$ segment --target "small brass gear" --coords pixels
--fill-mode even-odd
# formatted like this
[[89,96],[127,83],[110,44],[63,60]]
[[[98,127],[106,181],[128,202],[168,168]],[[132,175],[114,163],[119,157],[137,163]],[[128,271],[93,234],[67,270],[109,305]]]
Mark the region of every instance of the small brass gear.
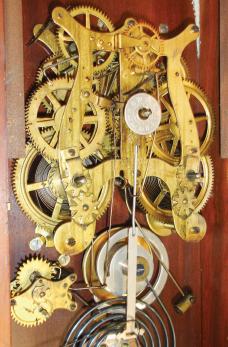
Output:
[[[70,15],[88,29],[96,31],[106,32],[110,32],[114,31],[114,27],[112,23],[108,17],[99,10],[92,7],[86,6],[79,6],[69,10]],[[60,27],[57,32],[58,42],[64,57],[69,58],[74,55],[77,55],[77,48],[75,44],[69,35]],[[115,58],[116,54],[114,52],[108,53],[103,51],[99,51],[94,53],[94,73],[98,73],[106,69],[112,62]],[[77,58],[71,60],[72,65],[77,66]]]
[[38,256],[33,256],[28,259],[24,260],[20,265],[18,271],[17,270],[16,280],[19,285],[20,291],[23,291],[27,289],[31,284],[35,282],[36,279],[41,278],[52,279],[56,276],[56,271],[55,267],[52,262],[42,257]]
[[79,191],[79,193],[75,198],[74,196],[74,201],[76,204],[74,212],[72,212],[72,217],[77,224],[83,225],[87,225],[101,218],[107,209],[110,203],[112,195],[113,186],[113,182],[114,181],[110,180],[102,187],[97,195],[90,192]]
[[49,315],[45,315],[46,311],[42,311],[36,306],[35,305],[31,306],[31,300],[24,301],[20,300],[20,296],[17,296],[11,299],[11,316],[14,321],[19,325],[23,327],[27,327],[28,328],[38,326],[44,323],[49,317]]
[[126,31],[126,33],[129,37],[142,40],[142,46],[138,47],[133,47],[125,49],[124,52],[131,65],[136,67],[139,71],[143,72],[156,70],[156,64],[160,57],[160,52],[154,52],[151,46],[151,41],[150,43],[151,37],[158,40],[160,39],[159,34],[155,28],[149,24],[142,22],[133,25],[129,27]]
[[[169,97],[167,84],[165,82],[160,89],[160,101],[162,108],[162,119],[161,124],[157,131],[153,148],[155,154],[160,158],[173,165],[178,165],[181,158],[181,146],[179,130],[174,110],[172,106]],[[200,142],[201,155],[204,155],[207,151],[214,137],[215,123],[215,116],[211,105],[205,93],[193,82],[188,80],[184,80],[183,83],[192,108],[198,131]]]
[[[29,99],[26,108],[26,129],[32,141],[39,152],[46,157],[53,160],[58,160],[58,142],[61,123],[62,118],[74,80],[65,78],[58,78],[49,82],[40,85]],[[80,136],[81,148],[80,154],[82,159],[84,159],[95,152],[99,149],[106,131],[106,125],[107,119],[106,111],[100,108],[99,106],[88,103],[84,117],[84,122]],[[52,139],[45,137],[44,130],[46,129],[52,129],[53,132]],[[50,111],[48,113],[44,106],[43,108],[44,101],[49,104]],[[86,131],[86,137],[84,131]]]
[[188,218],[191,215],[195,208],[196,200],[194,186],[181,186],[183,187],[179,187],[173,195],[172,198],[172,204],[173,210],[175,214],[184,219]]
[[[146,178],[145,184],[142,192],[138,197],[138,203],[141,208],[149,214],[159,220],[165,223],[171,224],[173,223],[172,212],[172,206],[170,194],[169,190],[166,184],[162,180],[157,177],[150,176]],[[201,159],[199,171],[200,177],[195,180],[194,185],[194,192],[191,192],[193,201],[193,207],[190,200],[191,210],[194,207],[194,213],[199,212],[202,210],[211,195],[212,190],[213,186],[213,178],[214,178],[212,162],[211,158],[208,156],[202,156]],[[186,210],[189,206],[187,204]]]
[[90,224],[96,220],[99,213],[98,206],[98,201],[95,199],[93,194],[89,194],[88,196],[82,192],[80,192],[78,196],[78,197],[75,198],[76,205],[77,203],[76,210],[72,217],[77,223],[82,225],[86,225]]
[[57,162],[54,162],[44,158],[29,142],[26,146],[26,157],[16,160],[12,173],[12,181],[13,191],[18,204],[30,220],[36,224],[38,224],[45,229],[52,231],[58,223],[65,221],[70,219],[70,212],[64,189],[61,180]]

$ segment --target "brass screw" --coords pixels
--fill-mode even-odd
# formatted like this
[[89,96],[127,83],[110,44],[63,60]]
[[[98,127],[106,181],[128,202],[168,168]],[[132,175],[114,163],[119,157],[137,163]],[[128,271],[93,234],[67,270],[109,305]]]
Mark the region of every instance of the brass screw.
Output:
[[196,233],[196,234],[200,233],[200,228],[197,226],[193,227],[192,228],[192,232]]
[[169,32],[169,28],[167,24],[163,23],[162,22],[159,26],[159,33],[164,34],[168,33]]
[[82,175],[83,176],[79,176],[75,175],[73,178],[73,183],[78,187],[80,187],[87,183],[87,181],[86,177]]
[[76,277],[74,276],[76,275],[71,275],[70,278],[71,281],[74,282]]
[[89,206],[86,204],[83,205],[83,210],[86,211],[90,210],[89,209]]
[[41,292],[40,295],[41,298],[45,296],[47,294],[45,292]]
[[83,91],[82,94],[83,97],[88,98],[90,96],[90,92],[88,91]]
[[193,25],[191,29],[191,31],[195,33],[199,32],[199,27],[197,25]]
[[68,238],[67,241],[67,246],[68,244],[71,248],[72,247],[76,244],[76,240],[72,237],[70,238]]
[[76,303],[75,305],[74,303],[70,305],[70,309],[73,311],[77,308]]
[[68,150],[68,153],[72,156],[76,155],[75,154],[75,150],[72,148]]
[[192,154],[197,153],[197,147],[196,149],[195,147],[191,149],[191,152],[194,153]]

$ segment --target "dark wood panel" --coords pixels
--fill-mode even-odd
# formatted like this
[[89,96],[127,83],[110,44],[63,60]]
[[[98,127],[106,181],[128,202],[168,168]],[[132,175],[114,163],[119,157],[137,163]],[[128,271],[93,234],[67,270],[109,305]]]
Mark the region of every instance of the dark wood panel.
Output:
[[[228,248],[228,226],[226,222],[226,218],[228,214],[228,160],[220,160],[220,128],[219,105],[219,5],[219,1],[212,1],[203,0],[201,2],[203,10],[202,15],[202,26],[201,30],[203,39],[202,42],[202,52],[200,64],[200,83],[207,92],[213,103],[216,113],[216,130],[215,139],[211,149],[211,153],[213,157],[215,170],[215,182],[213,195],[208,204],[204,212],[208,225],[207,235],[201,244],[202,293],[202,325],[203,347],[212,346],[228,346],[228,293],[227,289],[228,281],[228,264],[225,252]],[[226,133],[227,125],[223,122],[225,109],[223,104],[221,111],[221,129]],[[223,85],[223,93],[228,93],[228,85]],[[214,18],[210,22],[208,29],[208,18]],[[227,13],[221,12],[222,16],[226,16]],[[227,5],[227,2],[222,1],[222,3]],[[225,42],[220,41],[221,46]],[[208,31],[211,34],[207,35]]]
[[[215,171],[222,169],[213,200],[205,210],[205,214],[208,220],[208,234],[201,244],[186,244],[175,236],[163,240],[169,252],[171,270],[183,285],[192,287],[197,299],[196,303],[190,311],[184,316],[178,316],[174,311],[171,304],[172,299],[176,294],[176,290],[170,281],[164,291],[162,297],[168,308],[173,318],[177,336],[177,346],[194,347],[206,346],[212,347],[225,345],[216,343],[222,340],[225,333],[218,329],[215,333],[212,325],[215,320],[213,313],[217,314],[222,308],[222,300],[219,299],[219,309],[217,306],[218,298],[213,302],[212,297],[221,293],[224,287],[217,286],[212,270],[217,271],[223,260],[217,256],[224,247],[222,242],[223,236],[218,231],[214,234],[214,228],[220,218],[219,224],[222,228],[222,222],[225,218],[224,210],[218,211],[218,206],[222,207],[221,198],[223,184],[221,180],[225,178],[224,164],[219,161]],[[106,12],[117,27],[129,15],[149,22],[157,26],[161,23],[167,23],[171,31],[185,23],[193,20],[191,1],[175,0],[162,0],[158,1],[154,0],[128,1],[108,2],[93,0],[88,3],[97,7]],[[200,66],[195,56],[196,51],[194,43],[185,51],[192,77],[197,80],[200,76],[200,81],[202,85],[212,98],[215,105],[218,105],[218,68],[216,68],[218,48],[215,41],[217,37],[216,15],[218,8],[214,1],[201,1],[203,22],[201,38],[202,42]],[[13,346],[38,347],[42,346],[55,347],[59,345],[67,328],[75,317],[71,314],[66,312],[57,312],[45,325],[32,329],[26,329],[13,325]],[[21,213],[11,194],[12,208],[10,215],[10,226],[12,230],[11,244],[12,264],[12,269],[29,250],[27,246],[29,240],[33,237],[34,227]],[[30,39],[32,31],[34,25],[45,21],[51,8],[59,2],[32,0],[23,0],[24,22],[24,43]],[[24,45],[25,65],[25,92],[29,90],[34,80],[37,67],[46,54],[39,45],[35,44],[29,48]],[[117,195],[113,224],[125,224],[128,218],[127,211],[121,198]],[[80,275],[80,267],[81,257],[75,257],[72,261],[72,265]],[[97,225],[97,231],[103,230],[107,224],[107,215]],[[216,324],[221,326],[224,332],[225,311],[223,308],[222,312],[223,321],[218,319]],[[218,137],[217,135],[213,152],[214,157],[218,157]],[[43,250],[45,255],[55,258],[55,252]],[[210,75],[206,66],[215,66]],[[208,18],[213,18],[213,24],[208,25]],[[80,4],[89,4],[85,1],[80,1]],[[64,2],[73,5],[73,1]],[[15,228],[15,218],[18,222]],[[223,279],[226,274],[222,272]],[[215,241],[217,246],[215,251]]]
[[[22,11],[22,4],[21,0],[7,0],[5,3],[5,27],[6,71],[6,107],[7,117],[8,139],[8,154],[10,158],[22,157],[25,153],[25,133],[24,110],[24,85],[23,52]],[[14,16],[13,13],[17,13],[17,16]],[[16,137],[18,141],[14,141]]]
[[220,42],[220,99],[221,121],[221,154],[222,158],[228,158],[228,72],[227,68],[228,54],[227,28],[228,8],[228,2],[225,0],[220,0],[220,38],[219,36]]

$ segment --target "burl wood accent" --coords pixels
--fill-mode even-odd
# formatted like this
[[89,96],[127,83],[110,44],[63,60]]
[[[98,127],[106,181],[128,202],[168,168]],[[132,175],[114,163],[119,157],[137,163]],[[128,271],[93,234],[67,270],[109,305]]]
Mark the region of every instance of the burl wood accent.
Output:
[[[176,315],[171,304],[172,299],[177,293],[170,280],[164,290],[162,297],[172,317],[176,331],[178,347],[222,347],[227,345],[227,331],[228,308],[227,259],[225,253],[228,237],[228,227],[226,223],[226,216],[228,212],[227,198],[228,194],[228,162],[219,159],[219,132],[217,127],[216,137],[211,151],[214,159],[216,176],[214,194],[203,213],[208,223],[208,230],[205,239],[199,244],[187,244],[174,235],[163,240],[169,252],[171,270],[179,282],[184,286],[191,287],[197,299],[196,303],[185,316]],[[201,59],[197,62],[195,43],[186,49],[186,56],[190,69],[192,78],[199,82],[212,100],[219,120],[219,114],[218,41],[218,0],[201,0],[201,42]],[[125,18],[130,16],[147,21],[158,27],[160,23],[168,23],[170,31],[176,29],[184,23],[193,21],[193,12],[190,0],[173,0],[140,0],[127,0],[105,1],[93,0],[89,2],[82,0],[77,5],[89,4],[105,11],[117,27],[121,24]],[[36,70],[40,62],[46,55],[41,46],[35,44],[31,47],[26,47],[25,43],[30,39],[33,27],[36,23],[43,23],[54,6],[59,5],[60,1],[38,0],[23,0],[24,44],[25,89],[26,95],[34,81]],[[13,324],[13,347],[59,347],[67,330],[77,315],[62,311],[55,313],[47,323],[34,329],[25,329]],[[12,277],[16,265],[24,256],[30,252],[27,244],[34,234],[34,227],[23,215],[17,206],[11,192],[12,209],[9,216],[11,240],[11,261]],[[125,224],[129,217],[123,201],[117,192],[115,203],[113,225]],[[81,278],[81,256],[73,257],[71,265]],[[97,225],[98,232],[104,229],[108,222],[108,214]],[[44,254],[51,258],[56,256],[56,252],[44,250]],[[61,1],[62,5],[77,4],[73,1]],[[2,330],[2,325],[0,325],[0,335]]]

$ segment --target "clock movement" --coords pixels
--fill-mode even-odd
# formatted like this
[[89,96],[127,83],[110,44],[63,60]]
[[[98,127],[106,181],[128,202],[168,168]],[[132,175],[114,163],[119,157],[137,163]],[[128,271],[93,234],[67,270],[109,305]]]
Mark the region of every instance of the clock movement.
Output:
[[[212,140],[215,125],[213,109],[204,91],[190,79],[190,72],[182,55],[186,47],[199,38],[199,28],[194,24],[189,25],[175,36],[169,37],[161,33],[152,25],[134,18],[128,18],[116,29],[108,17],[97,9],[87,6],[79,6],[74,8],[56,7],[52,12],[51,19],[44,25],[36,24],[31,42],[40,42],[48,54],[37,71],[33,88],[26,102],[25,113],[27,140],[25,157],[16,159],[12,174],[12,186],[17,201],[22,210],[34,224],[34,236],[30,242],[30,249],[38,254],[42,247],[55,248],[58,254],[56,260],[49,260],[38,255],[31,256],[22,261],[11,284],[11,311],[13,319],[22,326],[31,327],[44,323],[58,309],[74,310],[77,318],[65,339],[64,346],[176,346],[174,325],[160,295],[169,278],[174,283],[182,297],[175,305],[176,311],[185,313],[194,302],[194,294],[183,290],[168,267],[171,260],[162,239],[175,233],[185,242],[197,242],[203,239],[207,230],[206,221],[201,212],[211,194],[213,183],[213,170],[212,161],[207,152]],[[82,267],[84,289],[90,292],[94,302],[92,306],[85,302],[86,310],[78,310],[77,275],[69,266],[70,258],[83,253]],[[130,217],[128,225],[113,225],[113,216],[116,202],[114,193],[118,189],[126,204]],[[97,228],[97,222],[106,212],[109,208],[109,218],[107,230],[101,232]],[[138,212],[144,213],[147,226],[142,225],[137,216]]]

